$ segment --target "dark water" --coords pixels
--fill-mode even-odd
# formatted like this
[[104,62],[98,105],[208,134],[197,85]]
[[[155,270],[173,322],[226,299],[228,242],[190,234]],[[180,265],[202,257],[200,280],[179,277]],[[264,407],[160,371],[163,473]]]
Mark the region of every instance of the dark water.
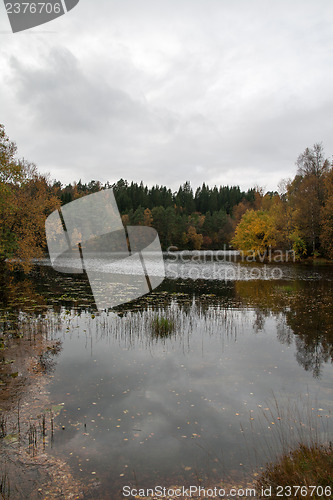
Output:
[[[56,359],[49,389],[52,402],[63,406],[50,453],[65,457],[77,475],[88,481],[94,478],[99,498],[121,498],[119,492],[125,484],[144,488],[165,485],[213,484],[229,477],[242,479],[274,457],[284,446],[308,439],[332,439],[333,382],[333,266],[280,265],[278,279],[272,279],[272,266],[264,278],[255,280],[248,265],[239,270],[242,279],[217,280],[207,274],[213,263],[182,262],[173,276],[169,276],[159,288],[147,296],[111,312],[96,313],[86,282],[81,278],[58,275],[44,267],[36,273],[35,282],[39,284],[38,294],[48,298],[48,316],[62,319],[53,335],[61,341],[62,348]],[[206,279],[202,279],[202,268],[206,269]],[[161,327],[163,321],[167,322],[166,330]],[[34,305],[37,315],[39,305]]]

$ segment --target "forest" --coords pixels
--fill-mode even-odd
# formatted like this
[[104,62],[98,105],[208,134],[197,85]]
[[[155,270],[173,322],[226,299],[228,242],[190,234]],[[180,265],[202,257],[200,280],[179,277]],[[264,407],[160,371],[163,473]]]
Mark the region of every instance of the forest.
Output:
[[294,250],[297,259],[322,256],[333,260],[333,163],[325,155],[323,144],[317,143],[303,151],[296,160],[296,174],[294,178],[282,181],[276,192],[266,192],[258,186],[243,192],[239,186],[209,186],[204,183],[194,191],[189,180],[174,192],[166,186],[148,186],[143,183],[129,182],[123,179],[113,182],[102,183],[96,179],[84,184],[81,180],[65,185],[40,173],[35,165],[17,157],[17,146],[6,134],[4,126],[0,124],[0,264],[5,262],[28,270],[32,259],[45,255],[46,247],[44,223],[47,216],[54,210],[78,198],[108,188],[113,189],[124,225],[145,225],[154,227],[157,231],[163,248],[198,250],[231,248],[254,254],[265,252],[269,249]]

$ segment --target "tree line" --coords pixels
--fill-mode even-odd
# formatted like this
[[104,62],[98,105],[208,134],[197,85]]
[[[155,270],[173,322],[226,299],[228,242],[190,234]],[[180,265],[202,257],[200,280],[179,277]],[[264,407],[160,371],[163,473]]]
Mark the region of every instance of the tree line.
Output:
[[240,205],[245,206],[254,206],[255,198],[255,189],[250,189],[245,192],[240,190],[239,186],[223,186],[210,188],[205,183],[194,192],[189,181],[180,186],[178,190],[173,193],[168,187],[156,185],[150,188],[142,183],[138,184],[121,179],[117,182],[112,184],[108,182],[104,184],[94,180],[84,184],[80,181],[64,186],[59,182],[54,183],[59,199],[63,205],[83,196],[96,192],[103,189],[112,188],[115,196],[124,225],[141,225],[152,226],[157,230],[163,250],[171,246],[181,249],[218,249],[228,244],[234,232],[235,222],[235,207]]
[[333,162],[326,158],[322,143],[316,143],[299,155],[296,162],[297,172],[294,178],[280,183],[280,193],[259,193],[256,207],[245,212],[235,230],[235,234],[231,241],[234,246],[244,251],[267,252],[268,248],[285,250],[293,249],[297,259],[311,256],[316,257],[322,256],[333,259]]
[[207,249],[235,248],[248,252],[264,252],[268,249],[294,249],[297,258],[322,255],[333,259],[333,164],[325,157],[323,146],[319,143],[305,150],[297,159],[297,173],[293,179],[281,183],[279,191],[265,193],[258,187],[243,191],[237,186],[210,187],[205,183],[194,191],[188,180],[173,193],[168,187],[158,185],[151,187],[121,179],[114,183],[93,180],[85,184],[80,180],[67,185],[39,173],[35,165],[17,157],[17,145],[7,137],[4,126],[0,124],[0,265],[9,260],[28,269],[31,259],[41,257],[46,251],[45,231],[44,226],[46,217],[54,210],[78,198],[109,188],[113,189],[124,225],[145,225],[154,227],[158,232],[163,250],[172,247],[194,250]]
[[58,188],[62,204],[68,203],[79,197],[96,192],[102,189],[112,188],[115,194],[119,211],[123,215],[133,211],[134,212],[140,207],[152,209],[156,207],[161,206],[166,209],[175,206],[177,213],[189,215],[195,212],[202,213],[213,212],[223,209],[228,215],[232,215],[233,207],[244,199],[248,201],[254,201],[255,188],[250,189],[246,192],[240,190],[239,186],[223,186],[211,188],[204,183],[201,187],[198,187],[194,193],[189,181],[185,182],[176,192],[172,192],[168,187],[156,185],[150,188],[142,183],[139,184],[121,179],[117,182],[112,184],[109,181],[104,184],[98,181],[93,180],[88,183],[83,183],[80,181],[64,186],[59,182],[55,182],[54,186]]

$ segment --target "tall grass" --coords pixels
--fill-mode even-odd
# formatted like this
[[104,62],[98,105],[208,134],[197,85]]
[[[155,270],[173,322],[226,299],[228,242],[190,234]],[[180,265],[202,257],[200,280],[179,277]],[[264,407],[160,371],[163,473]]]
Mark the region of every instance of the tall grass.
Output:
[[68,333],[75,332],[78,325],[84,328],[84,333],[88,338],[93,336],[97,339],[107,338],[123,342],[129,347],[134,348],[139,345],[151,346],[159,339],[165,341],[169,338],[186,348],[189,344],[192,336],[198,333],[208,336],[219,336],[222,341],[236,337],[239,329],[239,314],[235,311],[219,305],[204,307],[198,302],[182,303],[173,300],[168,304],[149,306],[143,309],[129,310],[116,314],[111,312],[107,313],[103,312],[88,319],[84,318],[75,320],[74,316],[68,317],[71,321],[69,326]]
[[151,324],[152,329],[154,336],[162,338],[164,337],[168,337],[173,332],[175,328],[175,324],[173,320],[169,318],[161,316],[157,316],[152,319]]
[[[293,489],[292,498],[308,498],[317,499],[316,492],[312,491],[309,486],[320,486],[324,488],[322,492],[329,492],[329,496],[324,495],[320,498],[333,498],[333,448],[330,439],[329,420],[332,415],[319,407],[317,403],[311,400],[309,396],[296,398],[293,402],[281,403],[273,394],[273,400],[264,408],[260,408],[259,418],[260,426],[264,429],[256,435],[257,443],[266,449],[267,465],[262,468],[257,480],[258,489],[272,487],[272,498],[280,498],[278,487],[299,486],[305,486],[302,490]],[[271,432],[267,435],[267,429]]]
[[[300,444],[288,453],[283,454],[275,463],[269,463],[264,470],[257,481],[259,488],[272,488],[272,494],[271,498],[278,498],[277,494],[282,490],[287,493],[290,487],[292,487],[293,497],[299,499],[310,498],[314,499],[319,498],[333,498],[333,449],[332,444],[324,445],[316,444],[308,445]],[[295,487],[301,486],[298,491]],[[313,485],[317,488],[312,489]]]

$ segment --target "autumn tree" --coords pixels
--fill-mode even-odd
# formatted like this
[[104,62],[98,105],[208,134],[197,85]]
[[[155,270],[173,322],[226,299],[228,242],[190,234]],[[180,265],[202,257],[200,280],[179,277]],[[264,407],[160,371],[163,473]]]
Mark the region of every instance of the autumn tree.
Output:
[[[325,157],[322,144],[317,143],[311,148],[306,148],[296,161],[297,173],[293,180],[284,181],[279,192],[265,192],[259,185],[245,192],[240,190],[239,186],[215,186],[211,188],[204,183],[193,192],[190,182],[186,182],[174,192],[164,186],[157,185],[150,187],[121,179],[115,183],[107,182],[103,185],[97,181],[73,183],[63,187],[59,182],[53,184],[63,205],[81,196],[112,187],[124,224],[129,225],[137,224],[151,226],[157,229],[163,249],[171,245],[181,248],[194,248],[219,249],[230,242],[235,232],[234,243],[240,248],[263,252],[270,246],[280,250],[294,250],[297,258],[321,252],[328,256],[333,256],[333,235],[332,220],[333,202],[331,164]],[[249,227],[244,224],[247,220]]]
[[17,149],[16,144],[7,137],[4,126],[0,124],[0,261],[2,268],[6,260],[11,267],[18,267],[29,270],[33,258],[42,257],[46,242],[45,231],[45,219],[53,210],[60,206],[60,201],[47,178],[39,173],[35,165],[16,158]]
[[195,227],[193,226],[189,226],[187,233],[187,240],[190,244],[194,250],[200,250],[203,242],[203,238],[202,234],[198,234]]
[[333,166],[325,177],[324,185],[325,189],[325,201],[321,211],[321,243],[325,252],[329,258],[333,259]]
[[293,249],[297,258],[301,258],[310,253],[316,256],[321,244],[329,255],[333,255],[333,246],[331,242],[333,234],[332,222],[333,200],[332,175],[330,171],[330,162],[325,156],[322,144],[317,143],[311,148],[307,148],[299,156],[296,163],[297,167],[297,173],[293,180],[285,181],[280,193],[273,192],[264,194],[258,187],[254,193],[253,209],[241,214],[246,208],[246,202],[242,202],[234,208],[234,220],[241,218],[236,228],[233,244],[243,250],[264,251],[269,246],[276,247],[280,249]]
[[273,217],[268,212],[260,210],[249,210],[243,215],[239,224],[236,229],[235,236],[231,241],[234,247],[246,252],[256,254],[258,253],[263,254],[271,247],[276,247],[276,234]]
[[320,244],[320,238],[321,216],[325,193],[324,184],[324,180],[329,168],[330,163],[325,157],[323,147],[321,143],[317,143],[311,148],[306,148],[304,152],[299,155],[296,164],[298,168],[296,178],[288,185],[288,194],[289,202],[294,212],[294,223],[300,235],[304,239],[314,256]]
[[153,219],[151,211],[149,208],[146,208],[144,211],[143,225],[147,226],[151,226],[152,224]]
[[309,175],[313,175],[319,179],[323,176],[322,175],[328,172],[330,164],[328,159],[325,158],[324,149],[322,143],[315,143],[312,148],[306,148],[304,152],[300,154],[296,162],[298,169],[297,174],[303,177]]

